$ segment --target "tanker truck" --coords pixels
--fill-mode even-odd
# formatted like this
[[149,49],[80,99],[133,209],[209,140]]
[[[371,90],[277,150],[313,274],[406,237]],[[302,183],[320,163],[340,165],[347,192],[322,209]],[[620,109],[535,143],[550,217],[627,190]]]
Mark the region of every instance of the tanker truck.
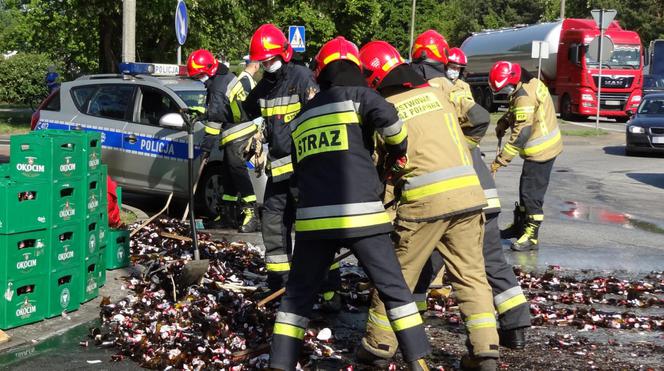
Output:
[[[495,62],[501,60],[516,62],[536,76],[538,72],[538,59],[531,58],[532,41],[547,41],[549,46],[549,59],[542,59],[541,68],[541,78],[548,86],[557,108],[563,119],[595,115],[597,111],[597,93],[599,62],[588,53],[590,43],[601,33],[592,19],[569,19],[560,21],[475,33],[462,43],[461,48],[467,55],[466,81],[471,85],[475,99],[491,112],[495,112],[499,105],[506,105],[508,101],[505,95],[494,95],[488,85],[488,73]],[[610,38],[615,47],[609,58],[602,62],[602,86],[600,108],[600,115],[623,121],[627,120],[627,110],[635,110],[640,102],[643,76],[643,53],[639,35],[635,32],[622,29],[615,20],[605,31],[606,37]]]

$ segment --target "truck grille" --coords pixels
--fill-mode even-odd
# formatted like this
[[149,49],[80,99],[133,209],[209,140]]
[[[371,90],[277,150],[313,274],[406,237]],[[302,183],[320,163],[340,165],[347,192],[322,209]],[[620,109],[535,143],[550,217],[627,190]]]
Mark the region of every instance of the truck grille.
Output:
[[[617,76],[613,77],[604,75],[602,77],[602,88],[628,88],[632,85],[634,78],[633,76]],[[593,75],[593,78],[595,86],[598,86],[599,79],[599,75]]]
[[664,127],[651,127],[650,130],[651,134],[660,135],[664,135]]
[[624,111],[627,101],[629,97],[629,93],[606,93],[602,92],[601,96],[600,109],[605,110]]

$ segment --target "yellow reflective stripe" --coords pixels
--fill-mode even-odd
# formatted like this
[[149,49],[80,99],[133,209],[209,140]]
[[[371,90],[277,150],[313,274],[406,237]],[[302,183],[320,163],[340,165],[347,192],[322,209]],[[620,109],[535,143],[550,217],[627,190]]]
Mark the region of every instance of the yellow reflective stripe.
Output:
[[330,300],[334,297],[335,293],[334,291],[326,291],[328,292],[324,292],[322,296],[325,301],[329,301]]
[[425,301],[416,301],[416,304],[419,311],[426,311],[428,308],[427,302]]
[[289,173],[294,171],[292,162],[287,164],[274,168],[271,169],[271,173],[273,177]]
[[353,55],[349,53],[347,53],[343,56],[338,52],[337,52],[330,55],[324,59],[323,64],[324,65],[328,65],[326,64],[330,63],[335,60],[347,59],[352,61],[357,64],[360,65],[360,61]]
[[289,271],[290,269],[290,263],[286,262],[287,263],[266,263],[266,267],[267,271],[272,272],[282,272]]
[[208,126],[205,126],[205,133],[212,135],[218,135],[221,133],[221,129],[216,128],[212,128]]
[[330,125],[347,124],[356,124],[360,122],[359,116],[354,112],[339,112],[316,117],[309,119],[298,125],[296,129],[291,134],[294,139],[296,139],[303,134],[303,132],[316,128]]
[[235,122],[239,122],[241,119],[241,111],[239,107],[239,102],[235,100],[232,100],[230,104],[232,114],[234,123]]
[[557,131],[555,135],[550,139],[539,144],[534,146],[525,148],[522,152],[526,155],[532,155],[537,153],[549,147],[555,145],[560,139],[561,141],[561,136],[559,131]]
[[469,331],[471,330],[483,328],[495,328],[496,324],[495,315],[492,313],[481,313],[477,314],[471,315],[467,317],[465,322],[466,326]]
[[521,293],[516,296],[509,299],[503,302],[497,306],[497,310],[499,314],[502,314],[518,306],[527,302],[527,300],[525,296]]
[[296,220],[295,225],[296,231],[300,232],[335,229],[357,228],[378,225],[387,223],[391,223],[391,219],[387,213],[381,212],[382,213],[364,215],[350,216],[304,220]]
[[414,313],[414,314],[395,320],[391,321],[392,329],[395,331],[400,331],[408,329],[423,324],[422,319],[419,313]]
[[508,154],[512,156],[517,156],[515,155],[519,154],[520,150],[519,148],[509,143],[508,143],[503,147],[503,151]]
[[488,198],[487,201],[488,206],[487,206],[483,209],[499,208],[501,207],[500,200],[497,198]]
[[412,201],[436,194],[450,191],[475,185],[480,185],[479,178],[475,175],[471,175],[442,181],[409,190],[402,190],[402,200],[407,201]]
[[535,106],[518,106],[511,110],[515,113],[534,113],[535,111]]
[[304,337],[305,329],[295,326],[289,324],[279,323],[275,323],[274,327],[273,334],[286,336],[302,340]]
[[528,219],[530,219],[534,221],[543,221],[544,217],[544,215],[542,214],[534,214],[532,215],[528,215]]
[[239,197],[226,194],[223,194],[222,196],[222,200],[225,201],[236,201],[239,199],[237,198]]
[[255,125],[251,125],[251,126],[229,135],[224,137],[222,137],[221,144],[224,145],[230,142],[242,137],[250,134],[256,131],[256,129],[257,129]]
[[386,315],[381,314],[372,309],[369,309],[368,318],[367,322],[373,323],[377,327],[385,331],[392,332],[392,328],[388,319]]
[[460,129],[458,123],[454,118],[453,114],[445,114],[444,119],[445,123],[446,123],[459,152],[462,161],[464,165],[470,165],[471,163],[468,154],[468,150],[462,145]]
[[268,117],[276,115],[296,114],[300,111],[301,107],[300,101],[295,103],[278,106],[263,108],[261,110],[262,116]]
[[[239,80],[235,80],[236,82],[233,87],[232,87],[229,95],[229,99],[234,100],[236,96],[240,96],[237,98],[243,98],[244,93],[244,89],[240,81]],[[242,100],[244,99],[239,99]]]
[[469,148],[472,149],[478,146],[479,145],[479,141],[477,141],[467,136],[466,135],[465,139],[467,143]]
[[329,270],[341,269],[340,268],[340,262],[335,262],[337,263],[333,263],[330,267]]
[[245,202],[253,202],[257,201],[257,199],[256,195],[251,195],[244,197],[241,199]]
[[407,136],[407,129],[406,125],[403,125],[400,132],[397,134],[392,136],[388,136],[383,139],[385,139],[385,143],[389,145],[397,145],[403,142],[404,140]]
[[391,67],[400,62],[400,61],[398,58],[394,57],[392,58],[382,66],[382,70],[384,71],[388,71]]

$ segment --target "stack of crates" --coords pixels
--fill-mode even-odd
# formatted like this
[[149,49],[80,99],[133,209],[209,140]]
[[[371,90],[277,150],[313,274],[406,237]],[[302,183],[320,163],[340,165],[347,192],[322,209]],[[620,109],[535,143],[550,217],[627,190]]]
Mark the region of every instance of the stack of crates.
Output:
[[102,249],[106,244],[107,230],[101,226],[106,220],[106,194],[101,192],[106,183],[106,168],[101,163],[101,135],[97,132],[45,130],[11,137],[9,166],[0,171],[0,242],[2,248],[0,258],[0,289],[4,294],[4,300],[0,301],[0,329],[11,328],[78,309],[81,304],[98,296],[99,283],[106,271],[102,267]]

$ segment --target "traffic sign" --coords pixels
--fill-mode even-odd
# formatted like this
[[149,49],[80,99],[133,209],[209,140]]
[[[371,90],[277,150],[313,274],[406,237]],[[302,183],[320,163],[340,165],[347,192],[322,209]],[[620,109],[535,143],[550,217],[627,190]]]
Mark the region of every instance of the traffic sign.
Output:
[[[614,44],[611,38],[605,35],[602,39],[602,52],[601,61],[604,62],[608,61],[614,50]],[[599,56],[600,50],[600,36],[596,36],[591,42],[588,47],[587,55],[593,60],[596,61],[600,60]]]
[[304,52],[306,48],[305,47],[305,26],[289,26],[289,42],[294,51],[299,52]]
[[548,59],[549,57],[549,46],[548,42],[544,41],[532,41],[531,52],[531,58],[537,58]]
[[602,30],[606,30],[614,19],[617,13],[616,9],[607,9],[609,10],[601,9],[594,9],[590,11],[595,22]]
[[175,28],[177,40],[180,45],[184,45],[186,41],[187,36],[188,32],[188,15],[186,5],[184,0],[179,0],[176,7],[175,18]]

